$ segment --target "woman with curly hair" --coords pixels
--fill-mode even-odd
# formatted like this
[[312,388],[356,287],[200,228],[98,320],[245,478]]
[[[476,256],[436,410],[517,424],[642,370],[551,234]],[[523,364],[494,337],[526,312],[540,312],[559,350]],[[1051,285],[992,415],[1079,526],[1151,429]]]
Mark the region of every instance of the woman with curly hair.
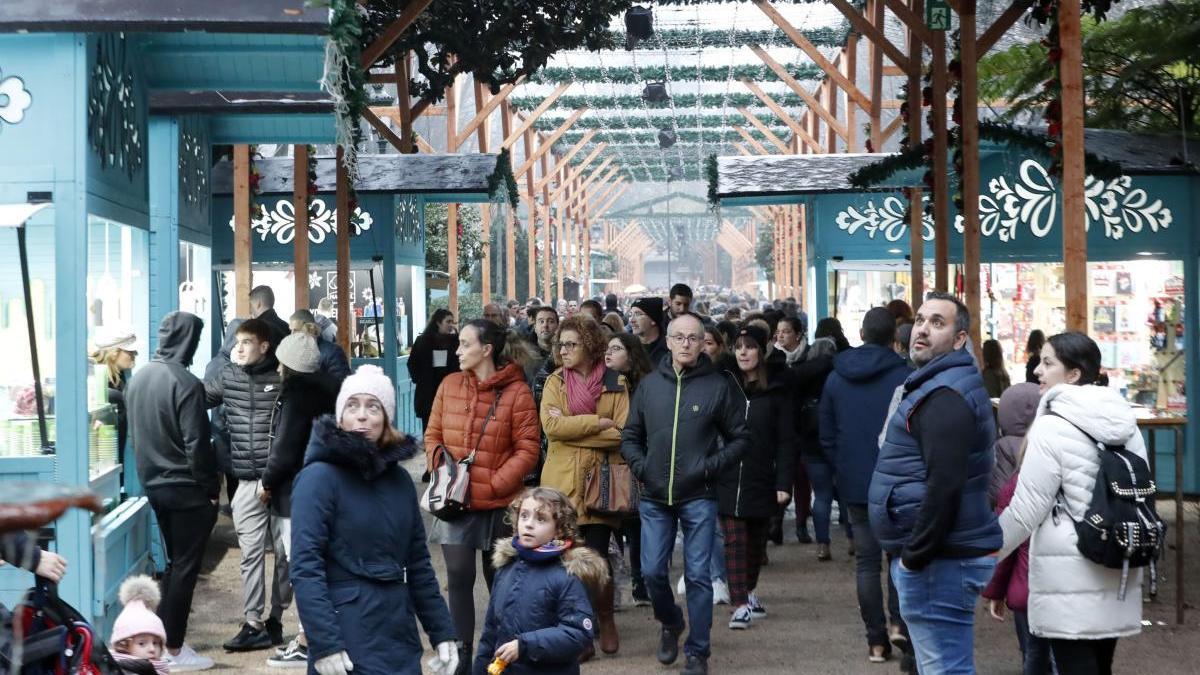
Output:
[[[579,532],[583,542],[607,560],[608,545],[615,528],[620,526],[620,517],[602,516],[588,511],[584,498],[586,478],[589,472],[603,463],[624,464],[620,452],[621,434],[628,412],[630,399],[625,376],[605,366],[606,341],[597,323],[585,316],[574,316],[561,323],[555,342],[554,355],[557,370],[547,379],[542,399],[541,422],[550,447],[542,474],[542,485],[565,493],[579,514]],[[601,650],[610,654],[618,652],[619,641],[614,618],[614,589],[609,581],[601,588],[590,589],[597,615]],[[595,652],[588,646],[583,658],[588,658]]]

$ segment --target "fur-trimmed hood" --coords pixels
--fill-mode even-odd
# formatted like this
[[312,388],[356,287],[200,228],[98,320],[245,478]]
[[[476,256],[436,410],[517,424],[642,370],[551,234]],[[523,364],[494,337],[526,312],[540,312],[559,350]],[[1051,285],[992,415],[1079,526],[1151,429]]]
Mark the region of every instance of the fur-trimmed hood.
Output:
[[[558,557],[567,573],[579,579],[585,586],[598,588],[608,580],[609,573],[605,560],[595,552],[578,541]],[[493,566],[498,570],[516,560],[518,555],[510,537],[496,540],[492,555]]]
[[367,440],[363,435],[339,429],[333,415],[324,415],[315,421],[304,461],[306,466],[314,462],[324,462],[357,470],[366,480],[374,480],[393,464],[413,457],[417,451],[416,440],[410,436],[405,436],[403,441],[382,448]]

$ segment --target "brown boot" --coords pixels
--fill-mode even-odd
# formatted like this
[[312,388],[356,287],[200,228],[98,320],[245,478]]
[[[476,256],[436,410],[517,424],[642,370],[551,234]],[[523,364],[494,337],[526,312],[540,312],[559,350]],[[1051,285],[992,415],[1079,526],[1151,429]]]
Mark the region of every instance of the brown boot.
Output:
[[614,586],[610,581],[599,591],[597,605],[599,642],[601,650],[606,654],[616,654],[619,649],[619,637],[614,618]]

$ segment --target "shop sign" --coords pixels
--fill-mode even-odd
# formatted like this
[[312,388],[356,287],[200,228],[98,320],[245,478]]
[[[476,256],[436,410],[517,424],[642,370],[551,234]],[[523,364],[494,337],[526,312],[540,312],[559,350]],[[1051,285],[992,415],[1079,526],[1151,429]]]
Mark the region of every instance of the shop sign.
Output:
[[[997,177],[987,183],[987,193],[981,193],[978,204],[981,236],[996,238],[1005,243],[1016,241],[1019,225],[1026,225],[1031,235],[1037,238],[1047,238],[1057,221],[1060,192],[1043,165],[1031,158],[1021,162],[1017,177],[1011,183],[1006,176]],[[1173,221],[1172,212],[1158,199],[1152,199],[1143,188],[1134,188],[1131,176],[1124,175],[1106,182],[1088,175],[1085,185],[1086,227],[1103,225],[1105,238],[1120,240],[1126,233],[1157,232],[1170,226]],[[878,235],[888,241],[898,241],[907,236],[908,222],[906,215],[907,201],[894,196],[887,196],[877,205],[874,199],[868,201],[865,207],[849,206],[836,214],[835,221],[840,229],[852,235],[862,231],[872,240]],[[927,212],[923,218],[923,240],[932,240],[934,236],[933,219]],[[965,227],[960,214],[955,221],[955,228],[961,233]]]
[[[295,216],[291,199],[280,199],[275,204],[274,209],[263,209],[263,215],[251,221],[251,230],[259,234],[261,242],[273,236],[279,244],[286,245],[293,241],[295,234]],[[311,201],[311,212],[308,227],[309,240],[315,244],[322,244],[327,236],[336,233],[336,209],[329,209],[323,199],[316,198]],[[369,229],[373,223],[372,215],[357,206],[350,219],[351,236],[356,236]],[[235,227],[234,215],[229,218],[229,226],[232,231]]]

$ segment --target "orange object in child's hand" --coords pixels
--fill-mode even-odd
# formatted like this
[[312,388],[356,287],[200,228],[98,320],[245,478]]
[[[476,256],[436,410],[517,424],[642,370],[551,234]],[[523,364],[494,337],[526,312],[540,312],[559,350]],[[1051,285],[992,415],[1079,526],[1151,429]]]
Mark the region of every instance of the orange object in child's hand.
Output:
[[507,666],[507,662],[500,658],[497,658],[487,667],[487,675],[502,675]]

